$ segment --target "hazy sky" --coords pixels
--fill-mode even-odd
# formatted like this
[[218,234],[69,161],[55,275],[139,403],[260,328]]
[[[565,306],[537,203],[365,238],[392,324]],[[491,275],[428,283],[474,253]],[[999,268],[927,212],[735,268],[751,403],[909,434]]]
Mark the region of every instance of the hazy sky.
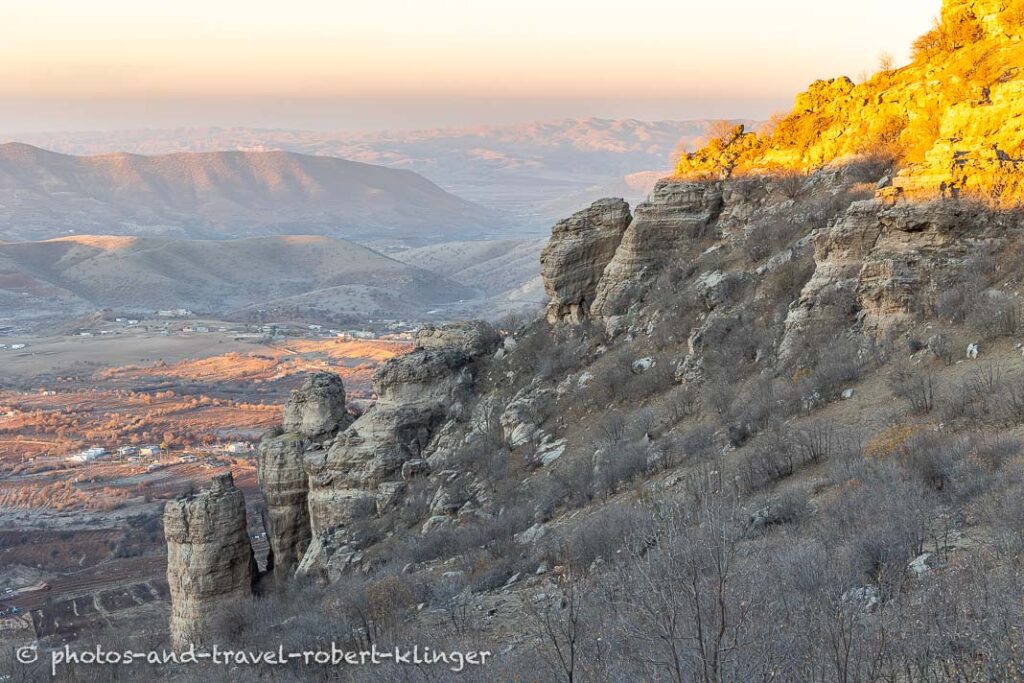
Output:
[[874,70],[879,53],[887,50],[903,61],[913,38],[926,30],[941,0],[82,0],[0,0],[0,131],[222,125],[329,129],[511,122],[558,116],[592,116],[652,118],[761,117],[789,106],[795,93],[816,78]]

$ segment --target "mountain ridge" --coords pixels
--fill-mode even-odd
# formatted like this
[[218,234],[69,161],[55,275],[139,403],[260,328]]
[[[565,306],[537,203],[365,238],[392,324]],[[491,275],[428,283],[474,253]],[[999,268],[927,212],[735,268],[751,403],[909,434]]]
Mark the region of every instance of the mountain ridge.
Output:
[[343,237],[368,240],[389,237],[429,243],[452,235],[472,234],[501,227],[501,220],[495,213],[449,193],[415,172],[337,158],[282,151],[264,152],[238,151],[181,153],[149,156],[122,152],[84,157],[62,154],[22,143],[0,144],[0,233],[9,239],[38,240],[73,232],[169,235],[209,238],[317,232]]

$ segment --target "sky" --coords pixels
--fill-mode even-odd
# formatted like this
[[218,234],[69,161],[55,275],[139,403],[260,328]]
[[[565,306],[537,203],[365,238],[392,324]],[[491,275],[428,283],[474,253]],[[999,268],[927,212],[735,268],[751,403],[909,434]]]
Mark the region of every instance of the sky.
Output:
[[194,126],[246,126],[324,130],[402,128],[517,122],[568,116],[653,119],[762,118],[791,106],[794,95],[814,79],[874,71],[883,51],[905,62],[912,39],[927,30],[941,3],[936,0],[244,0],[0,0],[0,132]]

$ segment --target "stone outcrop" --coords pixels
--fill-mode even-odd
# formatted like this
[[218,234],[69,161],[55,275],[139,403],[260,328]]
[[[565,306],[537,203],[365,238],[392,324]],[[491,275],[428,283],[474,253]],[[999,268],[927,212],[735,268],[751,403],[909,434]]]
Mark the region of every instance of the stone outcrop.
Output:
[[579,322],[587,316],[595,297],[598,283],[606,267],[614,255],[631,220],[629,205],[622,199],[602,199],[554,226],[551,237],[540,257],[541,274],[546,291],[552,298],[547,314],[549,321],[553,323],[565,320]]
[[494,350],[501,341],[500,335],[489,323],[472,320],[458,322],[440,326],[426,325],[419,330],[416,335],[416,344],[418,348],[429,350],[448,350],[457,351],[475,357]]
[[189,497],[167,502],[163,521],[168,548],[167,577],[171,598],[170,630],[172,645],[176,648],[186,648],[191,643],[207,643],[211,637],[211,630],[224,607],[233,601],[250,595],[257,576],[257,568],[248,534],[245,499],[229,474],[214,477],[211,488]]
[[293,392],[285,407],[284,423],[283,428],[286,433],[295,433],[310,439],[326,437],[343,428],[350,422],[346,409],[346,399],[344,386],[340,377],[333,373],[315,372],[307,376],[301,388]]
[[368,519],[392,506],[414,470],[425,471],[422,464],[440,427],[448,420],[465,415],[475,377],[474,364],[478,358],[493,353],[500,341],[499,335],[486,323],[461,323],[453,326],[424,328],[417,336],[417,348],[407,355],[389,360],[375,376],[374,388],[379,398],[365,413],[338,436],[327,451],[306,452],[305,463],[310,485],[308,499],[312,540],[299,569],[301,573],[334,576],[345,571],[358,557],[357,549],[351,545],[352,525]]
[[343,380],[333,373],[317,372],[309,375],[298,390],[293,391],[285,407],[283,433],[270,433],[261,441],[257,458],[257,475],[266,503],[264,521],[269,543],[268,567],[278,579],[287,577],[294,573],[310,542],[311,532],[308,505],[309,484],[304,462],[307,453],[316,454],[328,446],[338,431],[347,428],[353,418],[347,411]]
[[1016,230],[1012,216],[984,210],[976,204],[943,200],[920,203],[877,199],[855,202],[835,224],[814,234],[815,273],[804,288],[797,304],[790,310],[780,354],[785,363],[798,358],[805,344],[820,344],[823,338],[855,325],[870,336],[880,337],[888,331],[903,329],[917,318],[929,315],[937,295],[970,275],[971,259],[998,248]]
[[767,133],[741,135],[714,141],[705,148],[683,156],[676,171],[681,178],[703,178],[794,170],[806,172],[828,164],[864,157],[894,157],[902,167],[888,193],[915,199],[968,195],[1001,206],[1013,206],[1024,191],[1024,121],[1019,104],[1024,91],[1024,13],[1016,0],[943,0],[941,24],[917,41],[914,62],[902,68],[883,70],[858,85],[844,77],[817,82],[797,98],[794,110]]
[[287,433],[277,436],[267,437],[260,444],[257,462],[257,477],[266,502],[264,521],[270,549],[268,557],[268,569],[272,569],[276,578],[285,578],[293,574],[310,542],[311,532],[308,509],[308,480],[303,461],[307,443],[299,434]]
[[652,283],[651,275],[672,258],[679,258],[679,248],[698,240],[721,213],[724,205],[722,185],[718,183],[661,180],[656,186],[649,198],[638,206],[632,222],[626,231],[619,247],[607,267],[598,285],[591,310],[595,316],[608,317],[623,314]]

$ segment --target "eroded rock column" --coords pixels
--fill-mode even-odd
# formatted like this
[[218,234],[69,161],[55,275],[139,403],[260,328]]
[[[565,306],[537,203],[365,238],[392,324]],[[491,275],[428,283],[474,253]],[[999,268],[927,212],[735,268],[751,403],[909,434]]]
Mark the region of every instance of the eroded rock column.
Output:
[[266,503],[264,521],[270,548],[268,567],[278,580],[293,575],[310,542],[311,530],[308,503],[309,482],[303,462],[307,454],[316,454],[326,448],[339,430],[346,428],[353,421],[347,411],[345,389],[342,379],[333,373],[317,372],[307,376],[302,386],[293,392],[285,407],[283,429],[268,435],[261,441],[257,458],[257,475]]
[[232,476],[228,473],[213,478],[211,488],[194,495],[168,502],[164,512],[164,528],[168,546],[167,575],[171,598],[170,632],[172,648],[185,649],[190,643],[203,644],[211,642],[213,627],[225,608],[236,600],[250,596],[257,576],[257,568],[248,533],[245,501],[242,491],[235,487]]

